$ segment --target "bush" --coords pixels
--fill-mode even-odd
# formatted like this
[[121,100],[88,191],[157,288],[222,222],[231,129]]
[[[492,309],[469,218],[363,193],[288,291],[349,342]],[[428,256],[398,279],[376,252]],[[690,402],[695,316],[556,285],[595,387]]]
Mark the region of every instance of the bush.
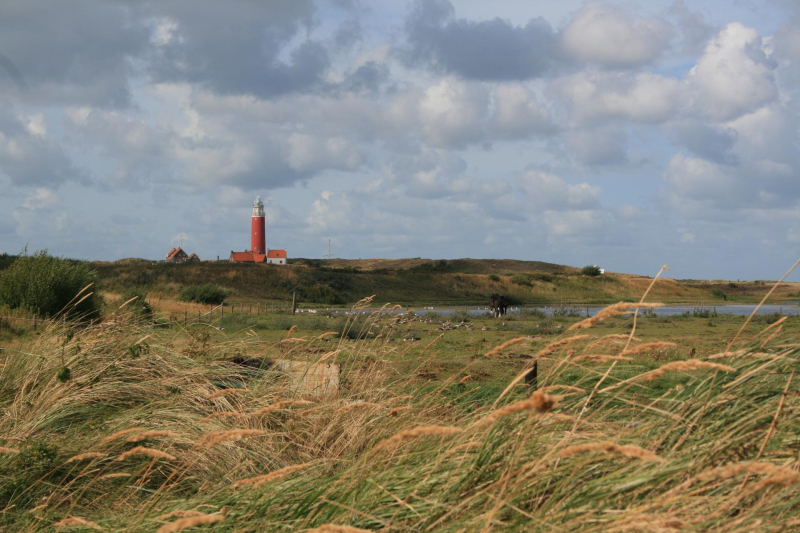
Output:
[[[54,316],[63,311],[73,318],[98,318],[101,300],[97,294],[94,286],[81,293],[85,289],[97,282],[97,274],[84,262],[55,257],[48,255],[46,249],[29,256],[25,253],[16,259],[12,265],[0,274],[0,303],[13,309],[20,308],[42,316]],[[80,297],[75,299],[80,292]]]
[[511,277],[511,281],[516,284],[531,287],[532,283],[529,276],[526,274],[515,274]]
[[131,301],[123,309],[145,318],[152,318],[153,312],[151,307],[146,298],[146,292],[137,288],[128,288],[122,295],[119,302],[119,306],[129,301]]
[[500,281],[500,277],[495,274],[489,274],[488,277],[489,280],[497,282],[498,281]]
[[720,298],[727,301],[727,297],[726,293],[719,288],[714,288],[710,290],[711,294],[711,295],[717,298]]
[[202,285],[194,285],[184,288],[179,295],[179,301],[192,302],[207,304],[214,304],[218,305],[223,303],[225,299],[230,295],[229,291],[215,284],[206,284]]
[[583,275],[588,276],[595,277],[601,275],[601,269],[595,265],[586,265],[581,271]]

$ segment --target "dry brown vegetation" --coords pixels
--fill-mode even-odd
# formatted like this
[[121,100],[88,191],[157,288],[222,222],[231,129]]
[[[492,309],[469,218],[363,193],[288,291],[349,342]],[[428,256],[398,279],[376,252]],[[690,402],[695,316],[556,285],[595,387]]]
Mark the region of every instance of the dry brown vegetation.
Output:
[[[390,333],[400,320],[415,321],[375,312],[349,324],[360,332],[351,340],[344,330],[337,339],[293,329],[292,343],[262,339],[256,330],[214,341],[200,340],[198,330],[158,329],[123,312],[88,327],[57,323],[0,354],[0,506],[0,524],[10,531],[46,531],[59,528],[173,532],[204,527],[220,532],[291,531],[784,531],[800,523],[800,481],[798,455],[800,397],[793,390],[800,345],[778,326],[745,331],[735,345],[711,360],[701,357],[659,362],[652,354],[671,347],[664,341],[638,341],[634,321],[627,335],[607,334],[601,322],[585,323],[579,336],[571,330],[541,344],[530,336],[509,335],[437,381],[398,371],[394,364],[406,351]],[[341,388],[336,395],[299,394],[296,382],[268,365],[245,364],[270,350],[307,363],[333,359],[342,365]],[[507,351],[524,346],[530,357],[514,371],[538,361],[537,391],[521,385],[522,373],[503,388],[491,389],[477,400],[463,402],[467,377],[485,364],[507,364]],[[439,352],[438,337],[416,351],[419,370],[452,354]],[[71,369],[67,379],[58,379],[62,365]],[[610,321],[623,304],[607,312]]]

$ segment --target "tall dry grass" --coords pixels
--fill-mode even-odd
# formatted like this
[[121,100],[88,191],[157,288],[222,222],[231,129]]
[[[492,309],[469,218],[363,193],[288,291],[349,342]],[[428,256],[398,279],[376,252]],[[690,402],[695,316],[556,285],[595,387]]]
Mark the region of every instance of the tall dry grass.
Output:
[[[279,344],[285,357],[309,362],[335,358],[344,368],[339,396],[303,397],[296,384],[266,366],[245,367],[233,361],[280,348],[255,336],[215,341],[200,351],[191,344],[192,330],[162,333],[122,312],[93,327],[78,329],[65,345],[68,325],[55,325],[17,349],[0,351],[0,506],[0,525],[10,531],[36,531],[79,526],[114,531],[176,531],[205,525],[217,531],[657,531],[788,531],[800,523],[800,463],[798,457],[800,397],[789,389],[800,349],[780,335],[740,340],[713,361],[676,361],[661,366],[648,359],[655,344],[631,348],[636,329],[622,340],[593,333],[592,323],[565,334],[537,352],[539,392],[514,383],[475,412],[459,407],[447,393],[462,372],[434,388],[393,372],[391,362],[403,348],[388,341],[397,318],[376,311],[347,324],[355,333],[342,335],[334,350],[322,337],[294,336],[295,342]],[[71,378],[58,379],[64,345]],[[436,356],[431,342],[421,360]],[[497,354],[514,344],[506,342],[488,354]]]

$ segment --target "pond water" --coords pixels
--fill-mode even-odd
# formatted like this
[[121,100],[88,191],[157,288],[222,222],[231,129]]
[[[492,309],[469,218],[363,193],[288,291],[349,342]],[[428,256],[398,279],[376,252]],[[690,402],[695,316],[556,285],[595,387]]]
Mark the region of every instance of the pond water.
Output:
[[[656,316],[670,316],[699,313],[724,314],[743,316],[749,316],[757,306],[753,304],[745,305],[732,305],[703,306],[693,305],[669,305],[653,309]],[[516,314],[522,312],[529,312],[535,309],[542,311],[549,315],[566,312],[568,314],[583,316],[592,316],[604,308],[604,306],[558,306],[513,306],[508,309],[508,314]],[[778,313],[785,315],[800,315],[800,309],[796,302],[786,302],[782,304],[774,304],[764,305],[757,311],[758,315]],[[465,307],[424,307],[412,307],[389,311],[394,314],[407,312],[410,308],[414,310],[416,314],[421,316],[427,313],[435,313],[445,316],[451,315],[459,311],[464,311]],[[471,315],[479,316],[490,313],[489,307],[473,307],[467,306],[466,310]],[[351,311],[344,309],[330,311],[336,313],[348,314]],[[362,313],[372,313],[376,309],[369,309],[360,311]]]

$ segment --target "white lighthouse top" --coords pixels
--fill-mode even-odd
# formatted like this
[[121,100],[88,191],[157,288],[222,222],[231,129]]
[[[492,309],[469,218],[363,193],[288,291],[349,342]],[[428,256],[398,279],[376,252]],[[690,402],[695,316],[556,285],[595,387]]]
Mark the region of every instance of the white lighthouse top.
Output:
[[259,196],[258,195],[254,202],[253,207],[253,217],[264,217],[264,205]]

